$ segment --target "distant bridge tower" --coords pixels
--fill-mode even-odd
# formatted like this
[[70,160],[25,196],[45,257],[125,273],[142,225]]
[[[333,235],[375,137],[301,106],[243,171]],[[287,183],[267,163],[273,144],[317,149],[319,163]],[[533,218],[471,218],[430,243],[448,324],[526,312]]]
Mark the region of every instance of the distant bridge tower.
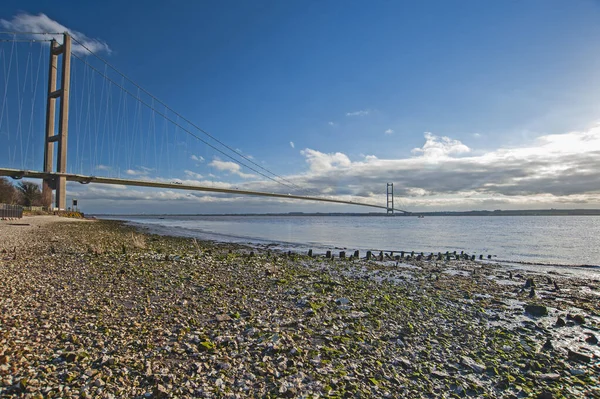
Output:
[[393,183],[387,183],[387,214],[394,214],[394,200],[393,187]]
[[[53,173],[54,142],[58,142],[56,172],[60,174],[66,173],[67,140],[68,136],[69,106],[70,73],[71,55],[71,36],[64,32],[63,44],[59,45],[57,41],[53,39],[51,45],[49,68],[48,89],[46,116],[46,128],[44,152],[44,172]],[[66,177],[60,175],[53,178],[44,178],[42,188],[43,206],[50,207],[52,200],[52,191],[56,189],[55,207],[62,210],[66,210]],[[56,99],[60,99],[58,134],[55,132]],[[58,55],[62,55],[60,84],[61,88],[57,89]]]

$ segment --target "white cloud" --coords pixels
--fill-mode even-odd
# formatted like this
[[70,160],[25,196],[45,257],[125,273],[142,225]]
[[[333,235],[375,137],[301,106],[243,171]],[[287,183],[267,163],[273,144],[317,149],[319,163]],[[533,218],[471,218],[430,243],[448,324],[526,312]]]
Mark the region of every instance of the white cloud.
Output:
[[124,172],[128,175],[133,176],[148,176],[154,169],[142,166],[138,168],[140,169],[128,169]]
[[479,133],[474,133],[471,135],[475,138],[479,138],[483,136]]
[[202,179],[203,177],[202,175],[189,170],[184,170],[185,175],[194,179]]
[[331,121],[329,121],[328,124],[330,126],[337,126],[337,124],[335,122]]
[[110,166],[100,164],[96,166],[96,169],[99,170],[103,170],[108,171],[112,169]]
[[470,148],[459,141],[451,139],[447,137],[438,137],[427,131],[424,136],[426,141],[422,148],[414,148],[411,152],[414,154],[421,154],[425,157],[434,159],[437,158],[446,157],[450,155],[470,152]]
[[[95,53],[106,53],[110,54],[111,50],[107,43],[99,39],[93,39],[80,32],[72,30],[52,19],[42,13],[36,15],[25,13],[19,13],[10,20],[0,19],[0,25],[7,30],[22,32],[49,33],[61,33],[58,35],[50,35],[62,44],[62,33],[67,32],[81,44],[73,41],[72,46],[72,52],[77,55],[85,55],[90,53],[82,46],[86,47],[91,51]],[[39,35],[34,36],[39,37]]]
[[227,172],[238,176],[247,179],[257,177],[254,175],[241,172],[241,168],[239,164],[229,161],[222,161],[216,157],[209,165],[217,169],[218,170]]
[[347,167],[351,165],[350,159],[344,154],[339,152],[335,153],[327,154],[307,148],[300,153],[306,157],[306,161],[309,165],[311,171],[322,172],[330,170],[339,167]]
[[386,129],[388,130],[385,130],[384,134],[389,135],[393,134],[394,132],[394,130],[390,129]]
[[[491,207],[505,205],[513,209],[557,204],[597,208],[600,204],[600,181],[597,174],[600,162],[600,126],[589,131],[542,136],[530,145],[517,148],[504,148],[477,155],[471,155],[471,149],[459,141],[446,137],[440,137],[427,133],[422,147],[413,150],[414,157],[398,159],[381,159],[372,155],[363,156],[354,162],[344,152],[324,153],[307,147],[301,152],[310,168],[306,172],[285,178],[303,187],[339,198],[347,197],[372,202],[382,201],[385,195],[385,182],[394,182],[396,195],[403,198],[403,202],[412,207],[435,207],[439,210],[457,208],[462,209],[487,206]],[[251,184],[253,189],[265,191],[276,189],[271,183],[258,181]]]
[[348,112],[347,111],[346,116],[366,116],[370,114],[370,110],[368,109],[364,110],[361,110],[353,112]]
[[290,144],[291,148],[295,148],[295,145],[293,141],[290,141]]
[[[597,171],[600,167],[600,125],[590,130],[542,136],[526,145],[501,148],[489,152],[473,151],[458,140],[426,133],[422,147],[413,150],[413,155],[407,158],[385,159],[372,155],[362,155],[355,160],[341,152],[326,153],[308,148],[301,151],[307,166],[304,172],[284,177],[298,185],[334,198],[385,204],[385,182],[393,182],[396,196],[410,210],[513,209],[525,209],[559,207],[596,208],[600,207],[600,182]],[[200,180],[201,175],[186,173],[190,180],[180,180],[185,184],[274,192],[288,192],[287,188],[267,180],[252,180],[236,183]],[[141,198],[149,204],[156,197],[159,202],[171,196],[184,202],[183,197],[173,193],[161,196],[139,192],[133,195],[128,188],[127,195],[107,193],[107,198]],[[239,176],[242,171],[239,164],[214,159],[210,164],[217,169]],[[95,193],[89,198],[103,198],[101,194]],[[190,201],[198,201],[195,196],[200,194],[194,193]],[[256,211],[266,211],[272,208],[263,207]]]
[[204,157],[201,156],[191,155],[191,157],[189,157],[193,160],[201,163],[205,161]]

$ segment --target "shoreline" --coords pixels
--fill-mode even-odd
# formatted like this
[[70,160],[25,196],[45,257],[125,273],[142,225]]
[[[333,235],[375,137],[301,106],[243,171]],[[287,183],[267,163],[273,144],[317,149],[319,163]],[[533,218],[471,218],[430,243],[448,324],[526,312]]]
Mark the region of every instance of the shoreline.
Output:
[[[381,252],[398,254],[402,252],[407,254],[412,253],[413,249],[403,250],[399,249],[369,248],[351,248],[332,245],[326,246],[313,243],[278,241],[246,236],[238,236],[227,234],[194,230],[183,227],[178,227],[176,232],[172,226],[148,223],[125,219],[118,219],[114,218],[98,220],[118,220],[143,232],[149,234],[168,235],[187,238],[194,238],[217,243],[246,245],[283,252],[293,251],[298,253],[313,250],[314,254],[324,255],[328,250],[337,251],[346,251],[350,253],[357,249],[364,254],[368,249],[375,254]],[[561,268],[571,268],[589,271],[591,278],[600,278],[600,264],[579,264],[544,262],[536,262],[520,260],[503,259],[494,254],[489,260],[486,254],[483,259],[476,258],[476,262],[483,264],[500,264],[506,267],[517,268],[539,267],[544,268],[552,267]],[[421,251],[414,251],[416,255]],[[425,252],[426,257],[430,252]]]
[[[205,242],[193,239],[141,233],[121,222],[101,220],[87,223],[53,223],[12,228],[28,229],[21,238],[7,234],[7,226],[0,225],[0,277],[5,283],[0,289],[0,336],[5,337],[0,347],[0,397],[82,397],[171,397],[306,397],[327,394],[340,397],[454,397],[487,395],[493,398],[527,395],[534,397],[587,397],[600,394],[598,382],[600,347],[585,340],[600,337],[599,281],[558,274],[539,273],[468,261],[404,261],[329,260],[281,253],[247,245]],[[530,277],[536,282],[534,298],[524,286]],[[529,311],[549,314],[536,317],[524,311],[530,305]],[[565,326],[555,326],[561,318]]]

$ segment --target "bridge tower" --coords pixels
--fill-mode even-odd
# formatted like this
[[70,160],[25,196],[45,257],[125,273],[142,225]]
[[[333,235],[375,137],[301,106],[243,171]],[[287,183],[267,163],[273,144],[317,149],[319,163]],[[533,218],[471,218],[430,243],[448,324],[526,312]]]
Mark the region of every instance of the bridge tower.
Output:
[[393,187],[393,183],[387,183],[387,214],[394,214],[394,200]]
[[[54,142],[58,143],[56,171],[59,175],[51,178],[44,178],[42,188],[43,206],[50,207],[52,202],[52,191],[56,189],[55,207],[62,210],[66,210],[66,177],[60,175],[66,173],[67,140],[68,136],[69,103],[71,53],[71,36],[67,33],[63,34],[63,44],[59,45],[55,39],[51,40],[46,117],[46,125],[44,155],[44,173],[53,173]],[[57,90],[57,72],[59,56],[62,56],[60,84],[61,88]],[[57,99],[60,99],[58,133],[56,133],[55,119]]]

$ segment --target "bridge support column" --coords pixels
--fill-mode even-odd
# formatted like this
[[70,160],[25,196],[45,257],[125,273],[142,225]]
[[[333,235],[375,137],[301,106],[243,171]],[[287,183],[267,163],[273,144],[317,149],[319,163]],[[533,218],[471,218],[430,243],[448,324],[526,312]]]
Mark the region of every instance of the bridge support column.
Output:
[[393,187],[393,183],[387,183],[387,214],[394,214],[394,200]]
[[[54,177],[46,177],[43,182],[42,191],[43,205],[50,208],[52,201],[52,190],[56,189],[55,207],[62,210],[66,209],[66,178],[60,175],[66,173],[66,165],[69,111],[70,68],[71,56],[71,36],[65,32],[62,46],[52,39],[50,55],[48,90],[46,117],[46,128],[44,152],[44,172],[53,173],[54,142],[58,142],[58,151],[56,171],[58,175]],[[61,82],[61,88],[57,89],[58,55],[62,55]],[[58,133],[56,133],[55,118],[57,98],[60,101]]]

